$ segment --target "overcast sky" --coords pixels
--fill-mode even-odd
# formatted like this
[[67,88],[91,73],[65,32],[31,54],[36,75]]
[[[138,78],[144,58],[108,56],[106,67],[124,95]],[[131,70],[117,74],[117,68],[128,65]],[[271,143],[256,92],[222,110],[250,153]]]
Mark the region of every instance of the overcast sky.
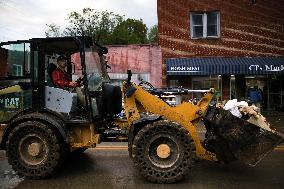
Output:
[[121,15],[125,15],[126,18],[142,19],[147,26],[148,27],[152,26],[157,23],[157,9],[156,0],[0,0],[0,41],[27,39],[34,37],[45,37],[44,33],[47,29],[46,24],[54,23],[64,28],[67,24],[66,20],[70,12],[73,11],[81,12],[83,8],[88,7],[93,8],[98,11],[108,10]]

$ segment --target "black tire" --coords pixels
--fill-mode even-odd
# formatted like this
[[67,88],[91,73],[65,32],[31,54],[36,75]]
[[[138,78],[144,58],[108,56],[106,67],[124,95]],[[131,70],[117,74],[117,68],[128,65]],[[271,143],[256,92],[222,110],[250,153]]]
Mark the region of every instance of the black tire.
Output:
[[24,176],[31,179],[39,179],[48,177],[52,175],[62,162],[65,155],[65,151],[66,149],[63,140],[59,137],[57,133],[47,125],[43,123],[36,121],[28,121],[18,125],[10,134],[7,143],[7,155],[9,163],[11,164],[14,170],[18,172],[19,175]]
[[76,155],[74,156],[80,155],[85,152],[88,148],[79,148],[71,152],[71,155]]
[[[161,120],[147,125],[141,129],[135,137],[133,142],[132,151],[132,156],[135,166],[139,170],[140,174],[148,180],[152,182],[159,183],[172,183],[180,180],[186,175],[187,175],[194,161],[196,156],[195,151],[195,145],[191,137],[188,133],[188,131],[176,123],[165,120]],[[161,146],[165,147],[170,150],[167,155],[169,157],[161,157],[161,154],[158,153],[158,150]]]

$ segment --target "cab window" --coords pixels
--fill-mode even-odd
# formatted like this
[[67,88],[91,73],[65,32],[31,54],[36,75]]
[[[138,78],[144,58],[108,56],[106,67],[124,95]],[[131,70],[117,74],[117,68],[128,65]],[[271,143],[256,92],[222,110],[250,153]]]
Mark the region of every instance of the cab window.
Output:
[[24,77],[28,77],[30,74],[30,44],[28,43],[20,43],[18,44],[14,44],[4,45],[0,47],[0,78],[7,78],[7,79],[11,78]]

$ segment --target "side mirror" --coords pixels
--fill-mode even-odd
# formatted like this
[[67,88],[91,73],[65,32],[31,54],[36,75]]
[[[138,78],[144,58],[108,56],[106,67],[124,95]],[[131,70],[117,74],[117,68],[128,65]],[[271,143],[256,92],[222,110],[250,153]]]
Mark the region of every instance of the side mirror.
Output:
[[102,52],[103,54],[107,54],[108,52],[108,48],[104,47],[102,47]]
[[106,69],[111,69],[111,66],[108,64],[106,64]]
[[127,76],[128,74],[127,83],[130,84],[131,80],[132,74],[131,70],[127,70]]

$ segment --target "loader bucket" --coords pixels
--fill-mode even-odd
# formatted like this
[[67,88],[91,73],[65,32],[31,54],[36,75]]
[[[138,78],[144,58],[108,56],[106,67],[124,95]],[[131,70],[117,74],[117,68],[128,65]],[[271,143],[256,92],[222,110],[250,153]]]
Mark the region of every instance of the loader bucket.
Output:
[[249,122],[243,119],[233,116],[229,111],[222,109],[215,109],[203,119],[207,130],[206,138],[204,142],[205,148],[214,152],[219,160],[225,162],[230,162],[234,160],[238,160],[247,164],[254,166],[260,161],[279,144],[284,140],[283,135],[275,130],[272,129],[262,128],[261,125],[256,125]]

